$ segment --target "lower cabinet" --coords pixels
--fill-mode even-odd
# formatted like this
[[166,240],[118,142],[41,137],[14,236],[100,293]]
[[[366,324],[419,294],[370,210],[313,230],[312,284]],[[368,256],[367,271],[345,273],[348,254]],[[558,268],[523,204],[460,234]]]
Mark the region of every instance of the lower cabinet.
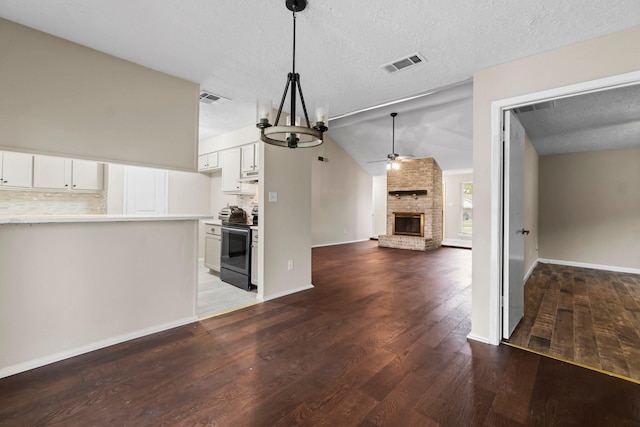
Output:
[[253,229],[252,232],[251,255],[251,284],[257,286],[258,284],[258,230]]
[[204,265],[211,270],[220,273],[221,244],[221,226],[219,225],[206,224],[205,247],[205,256]]

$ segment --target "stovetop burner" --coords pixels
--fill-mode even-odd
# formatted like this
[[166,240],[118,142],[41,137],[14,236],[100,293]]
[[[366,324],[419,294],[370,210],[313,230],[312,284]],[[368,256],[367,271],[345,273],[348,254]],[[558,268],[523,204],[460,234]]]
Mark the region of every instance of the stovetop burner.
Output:
[[222,221],[222,225],[228,227],[241,228],[248,229],[252,226],[249,224],[243,223],[239,223],[226,221]]

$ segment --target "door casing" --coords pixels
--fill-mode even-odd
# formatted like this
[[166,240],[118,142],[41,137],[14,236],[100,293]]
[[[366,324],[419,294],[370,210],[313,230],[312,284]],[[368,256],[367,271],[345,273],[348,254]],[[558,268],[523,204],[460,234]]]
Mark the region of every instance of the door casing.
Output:
[[503,320],[502,315],[503,259],[503,209],[502,200],[504,183],[503,178],[503,155],[502,144],[504,111],[536,103],[627,86],[640,83],[640,71],[632,72],[579,83],[499,100],[492,102],[491,111],[491,225],[490,252],[490,315],[489,344],[500,345]]

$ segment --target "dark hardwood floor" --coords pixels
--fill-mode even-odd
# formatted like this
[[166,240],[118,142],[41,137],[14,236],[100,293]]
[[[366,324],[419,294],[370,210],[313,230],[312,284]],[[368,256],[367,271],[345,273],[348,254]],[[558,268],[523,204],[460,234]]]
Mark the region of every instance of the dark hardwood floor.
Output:
[[640,380],[640,275],[549,264],[537,264],[525,287],[525,315],[508,341],[514,344],[556,357],[569,360],[636,380]]
[[217,425],[222,426],[476,426],[625,426],[640,425],[640,388],[632,383],[504,345],[498,347],[468,341],[471,288],[471,250],[445,248],[429,253],[377,248],[375,241],[313,249],[313,289],[214,318],[128,342],[0,380],[0,424],[4,426],[56,425],[71,426]]

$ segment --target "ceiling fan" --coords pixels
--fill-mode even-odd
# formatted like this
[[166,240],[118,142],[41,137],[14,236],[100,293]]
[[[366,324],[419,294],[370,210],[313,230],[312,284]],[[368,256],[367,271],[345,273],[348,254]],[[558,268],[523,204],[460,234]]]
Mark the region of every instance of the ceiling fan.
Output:
[[390,115],[392,118],[392,148],[391,153],[388,154],[386,159],[382,160],[377,160],[366,162],[368,163],[372,163],[387,162],[387,169],[399,169],[400,163],[402,161],[411,159],[415,156],[411,155],[400,155],[395,152],[395,117],[399,114],[393,111]]

